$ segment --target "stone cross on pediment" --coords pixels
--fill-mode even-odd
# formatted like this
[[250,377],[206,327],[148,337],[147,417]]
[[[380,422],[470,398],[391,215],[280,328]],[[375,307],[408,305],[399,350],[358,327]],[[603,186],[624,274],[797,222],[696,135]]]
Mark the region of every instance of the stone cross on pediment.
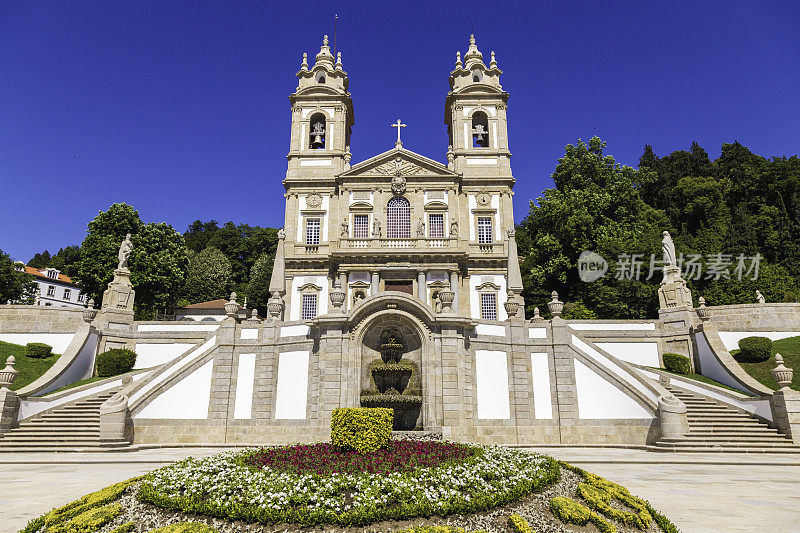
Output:
[[397,136],[396,147],[402,147],[401,136],[401,128],[406,127],[408,126],[406,124],[402,124],[400,119],[398,119],[396,123],[389,125],[392,127],[397,128]]

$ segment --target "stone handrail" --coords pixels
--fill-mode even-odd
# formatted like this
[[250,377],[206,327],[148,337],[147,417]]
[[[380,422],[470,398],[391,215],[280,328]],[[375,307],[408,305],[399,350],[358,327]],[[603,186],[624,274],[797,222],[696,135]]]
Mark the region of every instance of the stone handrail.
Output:
[[85,378],[92,375],[98,339],[97,331],[89,324],[85,323],[79,326],[67,348],[55,364],[36,380],[15,392],[22,398],[42,395]]
[[700,361],[700,373],[719,382],[757,396],[771,396],[774,391],[760,383],[744,371],[731,355],[720,338],[716,324],[712,321],[706,321],[699,328],[696,334],[698,357]]

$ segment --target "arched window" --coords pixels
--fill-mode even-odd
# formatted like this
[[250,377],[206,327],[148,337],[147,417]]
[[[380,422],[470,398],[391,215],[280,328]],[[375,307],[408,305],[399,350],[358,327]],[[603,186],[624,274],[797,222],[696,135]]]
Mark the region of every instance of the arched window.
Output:
[[483,79],[483,75],[481,71],[475,68],[472,72],[472,81],[475,82],[481,82]]
[[473,147],[489,147],[488,117],[485,112],[478,111],[472,115],[472,127]]
[[394,197],[387,203],[387,238],[394,239],[411,239],[410,209],[410,203],[405,197]]
[[316,80],[318,84],[324,84],[326,80],[325,75],[325,73],[320,71],[316,75]]
[[309,141],[309,145],[311,149],[324,149],[326,144],[325,140],[326,130],[326,121],[324,115],[320,113],[317,113],[312,116],[310,120],[310,128],[311,126]]

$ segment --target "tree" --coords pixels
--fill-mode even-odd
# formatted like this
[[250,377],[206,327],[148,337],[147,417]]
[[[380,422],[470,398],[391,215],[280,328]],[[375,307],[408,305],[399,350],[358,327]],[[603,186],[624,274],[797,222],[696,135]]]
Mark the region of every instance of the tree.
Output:
[[51,256],[48,250],[44,250],[43,252],[37,253],[31,258],[27,264],[27,266],[38,269],[42,269],[50,266],[51,260]]
[[[83,292],[100,304],[102,298],[102,294],[108,284],[113,278],[113,272],[118,264],[118,253],[120,245],[128,233],[134,235],[138,234],[143,225],[138,213],[129,205],[122,203],[115,203],[105,212],[100,212],[93,220],[89,222],[87,234],[80,248],[80,259],[75,277],[76,281],[82,288]],[[139,295],[137,287],[137,300]]]
[[227,298],[230,293],[232,283],[230,262],[220,250],[212,245],[199,252],[189,251],[186,278],[181,297],[189,304],[223,298]]
[[131,271],[131,281],[136,291],[135,304],[135,311],[138,319],[149,318],[156,309],[166,309],[174,307],[185,277],[188,258],[187,250],[182,236],[169,225],[165,223],[149,223],[142,226],[138,233],[131,238],[133,249],[129,258],[129,267]]
[[6,254],[0,250],[0,303],[4,303],[9,302],[16,303],[33,304],[37,290],[37,285],[33,280],[33,278],[22,269]]
[[253,308],[257,308],[262,316],[267,316],[267,303],[270,297],[269,288],[274,262],[275,253],[273,249],[272,253],[262,253],[252,268],[250,280],[247,289],[248,302]]

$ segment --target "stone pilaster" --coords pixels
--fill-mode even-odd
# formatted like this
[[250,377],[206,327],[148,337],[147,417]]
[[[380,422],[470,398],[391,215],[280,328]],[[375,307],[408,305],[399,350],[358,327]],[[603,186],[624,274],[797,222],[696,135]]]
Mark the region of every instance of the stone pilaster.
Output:
[[[466,396],[467,389],[466,384],[468,377],[468,363],[465,359],[466,351],[464,347],[463,337],[456,325],[446,325],[441,328],[441,334],[438,339],[440,344],[440,367],[434,370],[433,375],[427,378],[435,383],[441,383],[441,391],[437,391],[433,384],[425,388],[427,393],[440,394],[441,402],[441,425],[446,428],[460,428],[461,434],[467,426],[475,425],[472,416],[472,402]],[[430,426],[436,414],[436,409],[430,408],[426,414],[426,426]],[[424,398],[427,404],[432,405],[434,398]],[[445,430],[445,438],[450,430]]]
[[555,370],[554,392],[556,399],[559,425],[563,427],[568,426],[574,426],[578,418],[576,388],[573,357],[570,347],[571,340],[569,328],[565,321],[559,317],[554,317],[551,321],[553,350]]
[[378,294],[379,290],[379,272],[373,271],[371,274],[371,278],[370,295],[374,295]]
[[0,435],[2,435],[13,427],[14,427],[19,410],[20,402],[18,395],[13,391],[6,389],[0,389]]
[[459,309],[459,275],[458,271],[452,271],[450,274],[450,290],[454,292],[454,297],[451,308],[454,313],[458,313]]
[[427,291],[426,272],[423,270],[419,270],[417,274],[418,286],[418,297],[425,303],[427,299],[426,289]]
[[794,444],[800,445],[800,393],[792,389],[784,388],[774,392],[770,399],[771,406],[774,420],[778,430],[785,434],[790,436]]

